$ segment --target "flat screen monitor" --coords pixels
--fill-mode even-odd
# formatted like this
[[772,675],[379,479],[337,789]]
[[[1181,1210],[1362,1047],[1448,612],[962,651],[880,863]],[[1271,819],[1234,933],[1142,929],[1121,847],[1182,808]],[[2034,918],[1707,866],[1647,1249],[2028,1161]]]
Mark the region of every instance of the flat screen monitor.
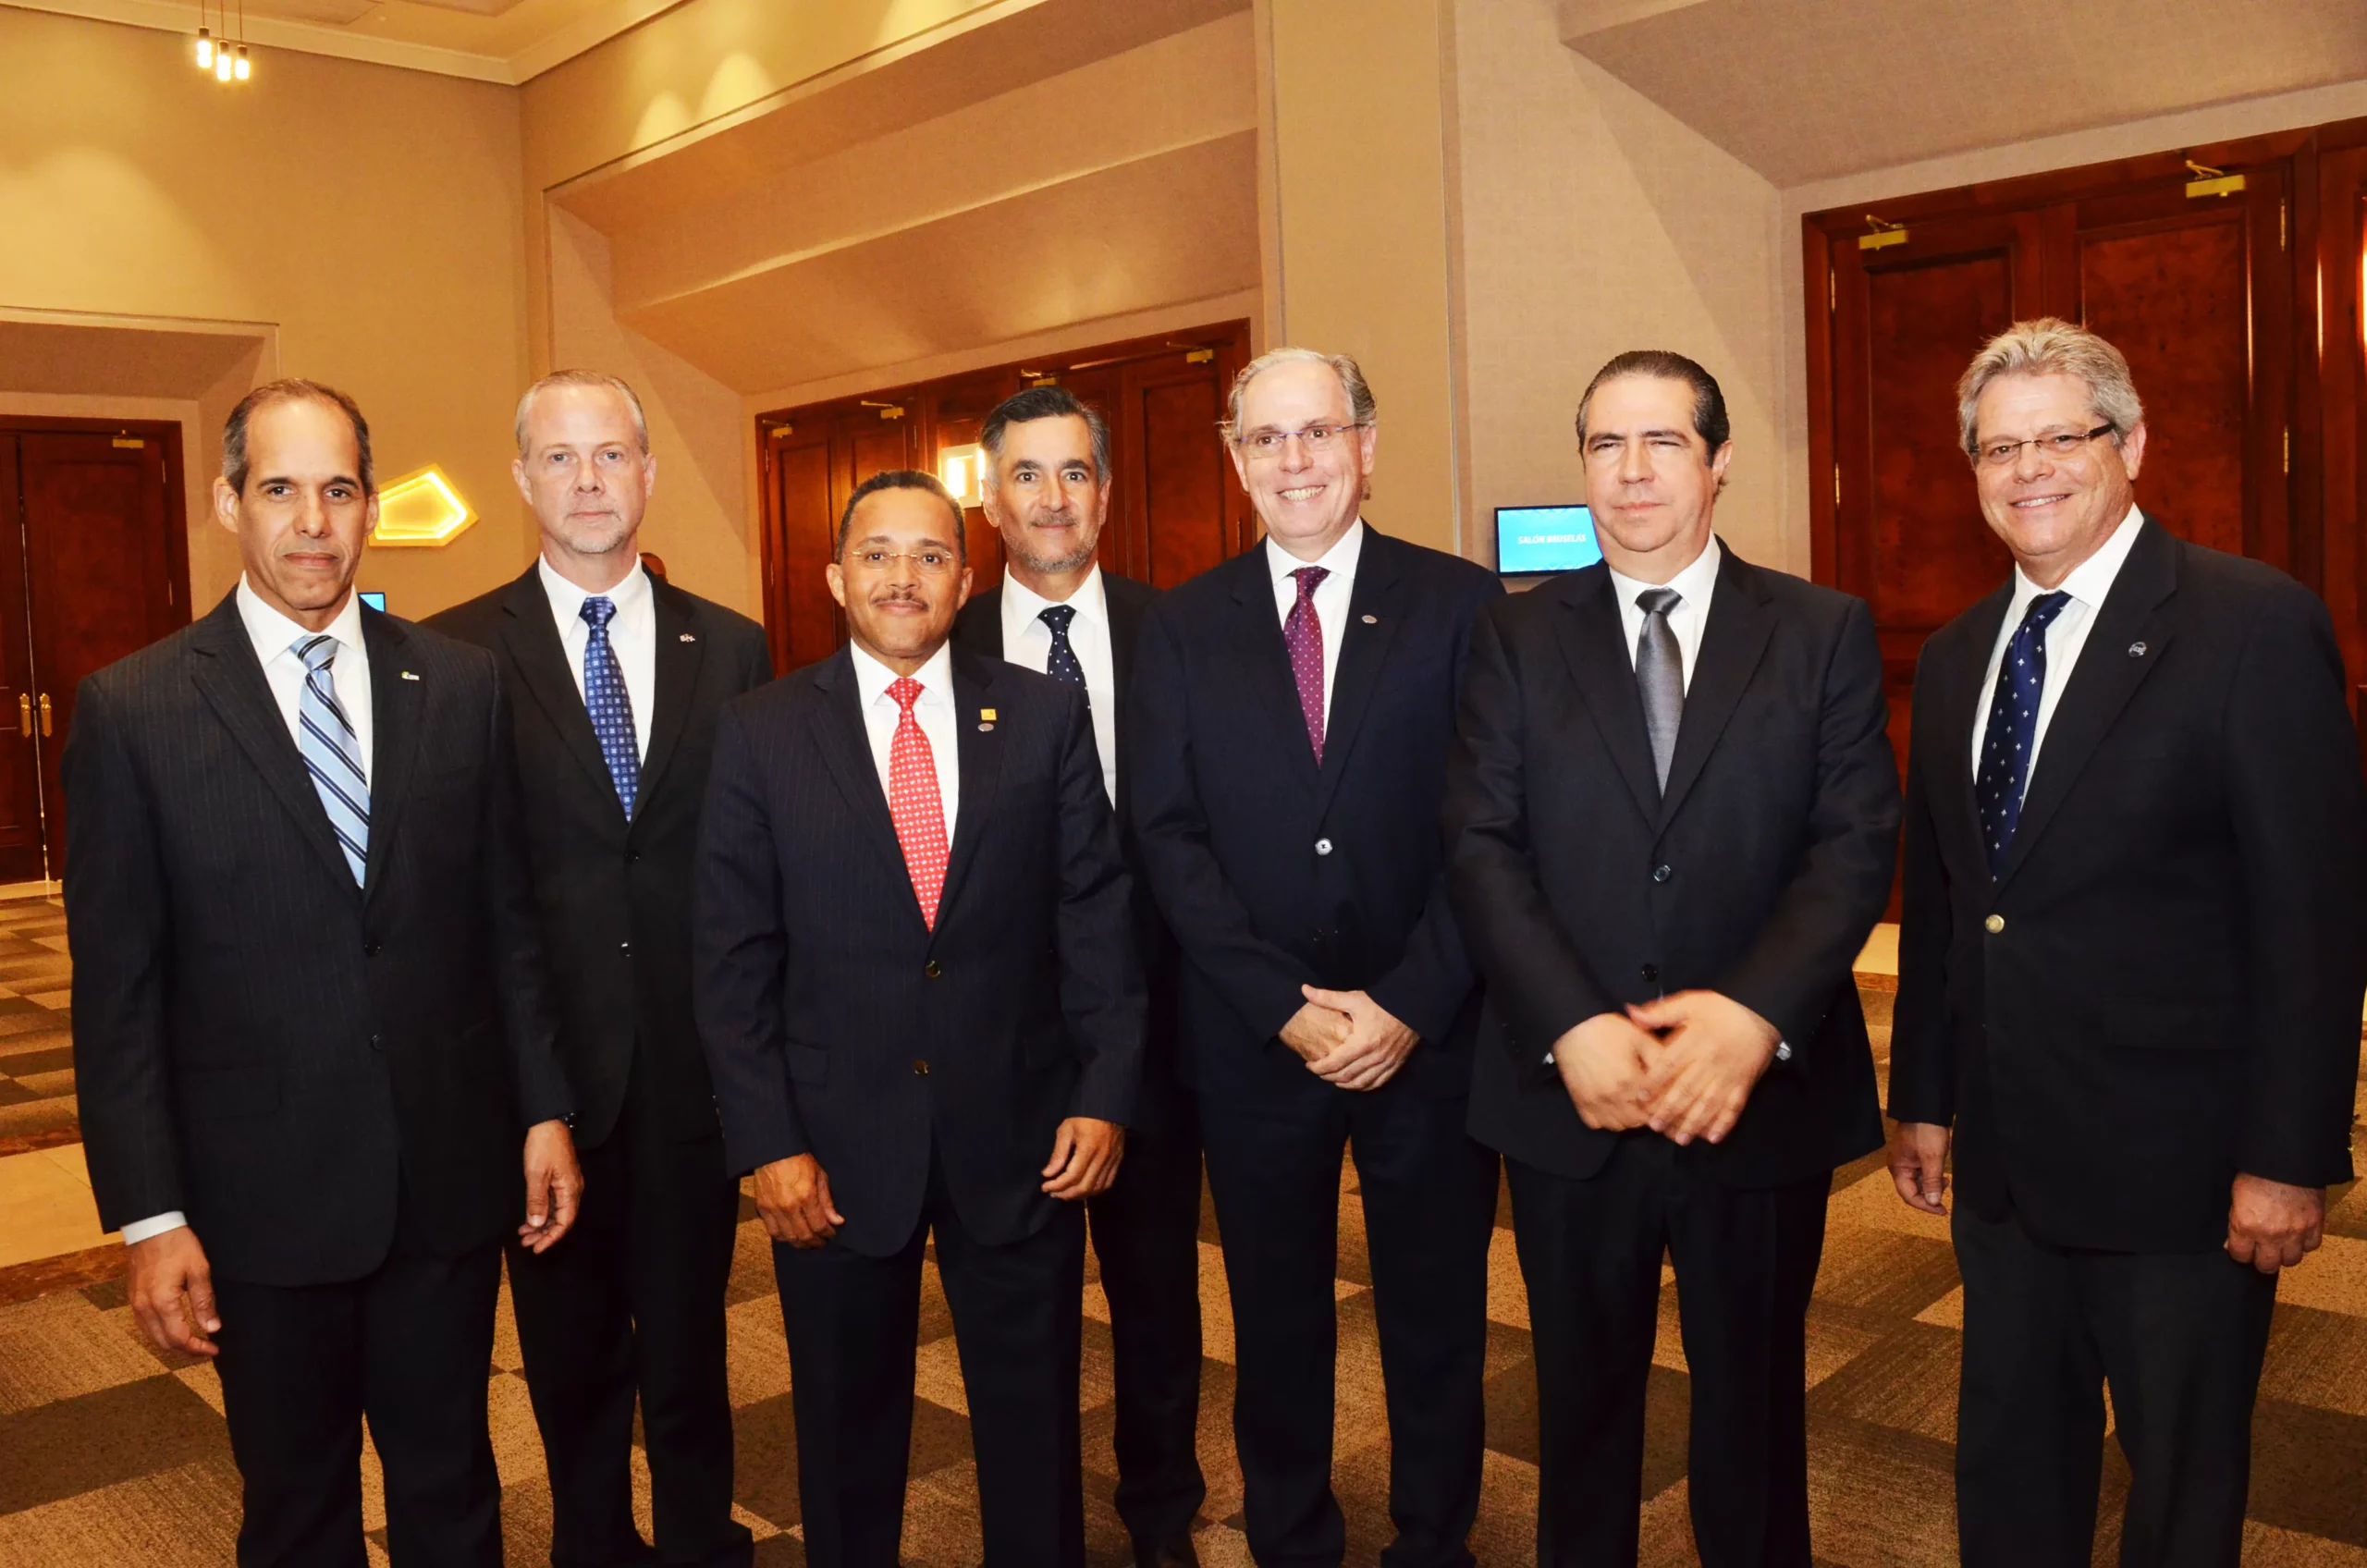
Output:
[[386,594],[382,591],[360,591],[357,595],[362,602],[369,607],[383,613],[386,609]]
[[1602,558],[1589,508],[1584,505],[1502,507],[1495,509],[1499,572],[1505,575],[1535,575],[1562,572],[1586,567]]

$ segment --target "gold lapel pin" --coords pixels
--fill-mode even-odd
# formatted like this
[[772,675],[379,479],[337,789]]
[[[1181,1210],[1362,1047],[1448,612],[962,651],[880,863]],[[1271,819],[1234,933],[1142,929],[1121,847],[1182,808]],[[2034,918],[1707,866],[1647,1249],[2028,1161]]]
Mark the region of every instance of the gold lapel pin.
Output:
[[697,642],[695,635],[688,632],[680,633],[679,641],[682,643],[690,643]]
[[999,717],[997,709],[989,707],[981,708],[979,716],[981,721],[987,722],[995,721]]
[[409,670],[401,670],[400,674],[402,680],[416,682],[422,680],[419,676]]

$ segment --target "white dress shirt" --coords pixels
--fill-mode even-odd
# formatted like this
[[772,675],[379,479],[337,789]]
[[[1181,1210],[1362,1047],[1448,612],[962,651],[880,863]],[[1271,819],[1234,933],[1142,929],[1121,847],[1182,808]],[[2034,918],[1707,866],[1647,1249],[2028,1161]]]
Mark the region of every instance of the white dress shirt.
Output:
[[1722,557],[1721,546],[1713,534],[1699,556],[1663,585],[1633,579],[1608,568],[1622,621],[1626,654],[1633,668],[1647,615],[1637,602],[1638,595],[1655,587],[1665,586],[1678,594],[1680,602],[1666,612],[1667,621],[1679,647],[1684,688],[1687,692],[1697,665]]
[[[1106,591],[1098,562],[1066,604],[1076,611],[1069,629],[1070,644],[1083,670],[1106,792],[1113,804],[1116,801],[1117,761],[1115,668]],[[1039,672],[1047,672],[1052,643],[1050,628],[1041,618],[1041,611],[1054,604],[1005,571],[1000,602],[1004,659]]]
[[[295,645],[315,635],[264,601],[242,576],[236,593],[239,612],[276,705],[292,739],[300,747],[299,717],[306,669]],[[328,674],[338,704],[353,726],[365,780],[374,775],[373,707],[367,649],[362,635],[360,599],[350,592],[341,609],[325,631],[339,643]],[[188,1224],[183,1211],[171,1211],[124,1225],[121,1234],[127,1246]]]
[[[954,703],[950,646],[942,644],[914,676],[923,690],[914,704],[914,714],[929,747],[938,784],[948,850],[953,841],[959,796],[958,716]],[[892,742],[902,711],[888,689],[898,678],[897,673],[856,644],[848,645],[857,682],[859,704],[884,795],[892,798],[890,784]]]
[[1298,581],[1291,574],[1306,566],[1323,567],[1329,574],[1313,592],[1313,608],[1322,633],[1323,709],[1327,735],[1330,728],[1330,707],[1339,651],[1347,621],[1353,585],[1366,529],[1360,518],[1320,558],[1308,563],[1293,556],[1269,536],[1264,543],[1280,619],[1285,625],[1298,599]]
[[[2024,780],[2026,795],[2049,724],[2102,606],[2142,526],[2142,511],[2133,505],[2128,516],[2093,555],[2072,570],[2057,587],[2072,596],[2046,628],[2046,666]],[[1970,759],[1976,783],[2000,668],[2007,646],[2033,601],[2050,592],[2032,582],[2017,564],[2013,594],[1988,662],[1971,731]]]
[[[656,630],[653,589],[644,570],[636,560],[624,579],[606,593],[615,608],[607,628],[610,645],[619,666],[632,709],[639,755],[645,763],[650,741],[654,706]],[[538,557],[538,570],[580,696],[584,692],[584,660],[591,627],[582,617],[582,606],[591,594],[561,575],[543,557]]]

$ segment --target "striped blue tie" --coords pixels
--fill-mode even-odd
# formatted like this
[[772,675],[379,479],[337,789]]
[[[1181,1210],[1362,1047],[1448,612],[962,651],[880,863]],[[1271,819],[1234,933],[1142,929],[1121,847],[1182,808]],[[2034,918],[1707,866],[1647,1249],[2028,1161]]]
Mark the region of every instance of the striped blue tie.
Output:
[[325,633],[298,641],[293,649],[307,668],[299,708],[300,751],[357,886],[364,883],[369,826],[369,792],[357,734],[336,696],[330,671],[337,652],[337,639]]

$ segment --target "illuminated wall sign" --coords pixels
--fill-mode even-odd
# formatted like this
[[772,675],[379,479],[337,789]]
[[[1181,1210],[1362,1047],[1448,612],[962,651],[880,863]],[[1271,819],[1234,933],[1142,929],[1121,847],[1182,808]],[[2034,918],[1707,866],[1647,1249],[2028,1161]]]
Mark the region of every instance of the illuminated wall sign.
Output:
[[946,488],[961,505],[966,508],[982,508],[984,474],[988,459],[985,448],[978,443],[943,447],[939,454],[939,476]]
[[380,547],[438,547],[448,544],[475,522],[477,516],[440,469],[433,464],[384,486],[380,495],[380,519],[370,543]]

